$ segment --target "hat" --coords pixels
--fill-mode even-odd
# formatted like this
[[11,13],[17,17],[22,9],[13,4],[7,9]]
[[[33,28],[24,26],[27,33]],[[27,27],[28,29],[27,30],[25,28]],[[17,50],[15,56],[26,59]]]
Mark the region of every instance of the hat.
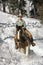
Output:
[[22,15],[23,14],[19,13],[18,17],[22,17]]

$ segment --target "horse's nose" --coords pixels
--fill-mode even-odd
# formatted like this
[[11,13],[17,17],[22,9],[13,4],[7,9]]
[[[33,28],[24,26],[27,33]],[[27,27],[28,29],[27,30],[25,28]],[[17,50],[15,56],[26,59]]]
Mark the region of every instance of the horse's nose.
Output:
[[19,41],[21,40],[17,39],[18,42],[21,42]]

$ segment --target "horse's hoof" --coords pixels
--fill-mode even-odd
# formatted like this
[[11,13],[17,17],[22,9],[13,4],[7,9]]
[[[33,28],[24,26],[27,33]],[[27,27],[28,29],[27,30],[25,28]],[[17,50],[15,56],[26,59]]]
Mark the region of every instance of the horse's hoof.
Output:
[[32,46],[35,46],[37,44],[33,43],[32,42]]
[[15,48],[18,49],[18,47]]
[[17,45],[15,48],[18,49]]

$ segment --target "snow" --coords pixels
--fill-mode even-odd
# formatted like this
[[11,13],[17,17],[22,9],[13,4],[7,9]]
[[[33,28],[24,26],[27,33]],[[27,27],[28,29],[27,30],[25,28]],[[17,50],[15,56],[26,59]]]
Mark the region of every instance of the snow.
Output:
[[17,24],[15,24],[18,18],[16,17],[18,16],[8,14],[1,12],[0,13],[0,65],[43,65],[43,24],[41,24],[41,20],[36,19],[32,18],[23,17],[23,20],[25,20],[27,29],[32,33],[34,41],[36,44],[36,46],[34,47],[31,46],[30,49],[30,56],[27,58],[26,59],[25,54],[19,52],[19,50],[16,50],[15,47],[15,43],[13,37],[14,39],[15,31],[16,31],[15,26]]

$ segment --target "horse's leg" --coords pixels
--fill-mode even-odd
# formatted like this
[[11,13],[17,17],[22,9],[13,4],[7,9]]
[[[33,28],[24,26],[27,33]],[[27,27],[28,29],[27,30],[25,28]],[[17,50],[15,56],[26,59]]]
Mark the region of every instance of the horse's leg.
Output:
[[28,44],[28,46],[26,48],[26,56],[28,57],[30,53],[30,44]]
[[15,48],[18,49],[17,44],[17,35],[15,34],[14,38],[15,44]]
[[22,53],[24,53],[24,49],[22,48],[21,48],[18,50]]

